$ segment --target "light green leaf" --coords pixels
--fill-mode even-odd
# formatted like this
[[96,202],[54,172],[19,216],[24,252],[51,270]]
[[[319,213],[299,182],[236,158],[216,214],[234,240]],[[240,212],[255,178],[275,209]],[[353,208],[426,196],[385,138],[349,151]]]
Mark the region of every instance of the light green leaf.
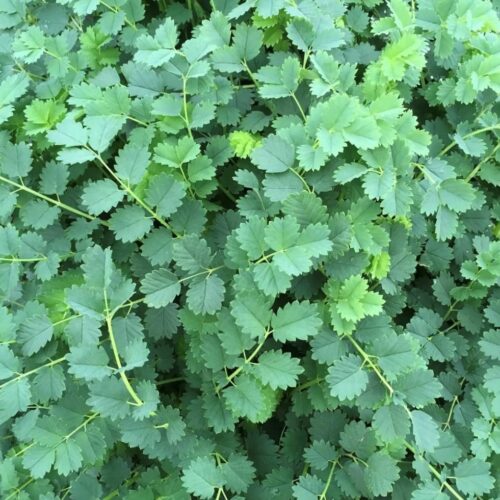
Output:
[[116,238],[126,243],[135,241],[145,236],[149,231],[153,225],[152,221],[141,207],[130,205],[117,209],[110,218],[110,227],[115,234]]
[[473,458],[462,461],[455,467],[454,474],[458,488],[467,495],[482,495],[488,493],[493,488],[494,480],[490,473],[490,466],[488,463],[476,458]]
[[165,173],[163,173],[151,178],[146,194],[146,202],[150,205],[156,208],[156,212],[163,217],[168,217],[178,209],[181,205],[186,192],[184,185],[174,179],[174,177]]
[[31,395],[30,384],[26,378],[17,378],[5,385],[0,390],[0,425],[8,421],[12,417],[13,417],[19,412],[24,412],[31,403],[32,396]]
[[368,375],[363,369],[361,359],[354,355],[350,354],[339,359],[329,368],[328,372],[327,381],[332,395],[338,397],[340,401],[348,400],[352,400],[361,394],[365,389],[368,383]]
[[384,451],[380,451],[373,454],[369,457],[367,462],[368,466],[366,472],[367,483],[369,488],[373,495],[377,496],[386,495],[392,491],[393,485],[399,477],[400,471],[398,466],[396,460]]
[[223,485],[224,481],[220,469],[216,467],[214,459],[210,457],[198,457],[190,462],[183,474],[182,481],[187,491],[201,498],[212,498],[215,490]]
[[224,283],[217,275],[210,275],[190,284],[187,294],[187,302],[191,310],[196,314],[214,314],[221,308],[224,297],[225,288]]
[[94,380],[100,380],[111,375],[112,370],[109,365],[109,358],[104,349],[90,344],[83,344],[78,346],[72,347],[66,358],[69,364],[68,371],[78,378],[82,378],[87,381]]
[[119,189],[115,183],[108,179],[104,179],[88,184],[83,191],[82,200],[91,214],[98,215],[104,212],[108,212],[118,204],[123,199],[125,192]]
[[421,450],[425,452],[432,452],[439,444],[439,437],[438,426],[431,416],[424,412],[419,410],[415,410],[411,412],[411,419],[413,427],[413,432],[417,446]]
[[180,284],[176,276],[171,272],[165,269],[158,270],[154,270],[146,275],[142,282],[141,291],[145,296],[145,301],[149,306],[157,308],[163,307],[171,303],[180,292]]
[[273,389],[285,389],[289,387],[295,387],[297,383],[297,378],[305,370],[300,366],[298,358],[292,358],[289,353],[284,353],[280,351],[271,350],[264,353],[259,357],[258,362],[254,367],[254,374],[262,383],[268,385]]
[[272,318],[273,335],[276,340],[283,343],[288,341],[305,340],[309,337],[317,335],[322,324],[316,304],[311,303],[307,301],[296,301],[286,305],[275,313]]
[[52,323],[47,316],[41,315],[37,315],[28,318],[22,323],[18,335],[18,340],[22,345],[22,351],[25,356],[30,356],[38,351],[51,340],[53,333],[53,327]]

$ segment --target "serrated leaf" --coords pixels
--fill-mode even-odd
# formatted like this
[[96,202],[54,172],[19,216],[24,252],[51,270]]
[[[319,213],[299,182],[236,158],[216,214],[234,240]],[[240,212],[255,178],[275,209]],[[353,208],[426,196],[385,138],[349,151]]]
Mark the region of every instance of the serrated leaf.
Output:
[[492,476],[490,474],[490,468],[489,464],[476,458],[461,461],[455,468],[454,474],[458,488],[465,493],[471,495],[479,495],[487,493],[493,488],[494,481]]
[[315,336],[318,332],[322,322],[319,316],[317,308],[314,304],[305,301],[303,302],[293,302],[280,309],[274,314],[272,319],[273,335],[276,340],[282,342],[298,340],[304,340],[311,336]]
[[191,284],[187,296],[187,301],[190,308],[195,314],[213,314],[220,309],[223,301],[225,288],[222,280],[217,275],[210,275],[205,278]]
[[256,376],[263,383],[270,386],[273,390],[279,388],[283,389],[296,386],[298,376],[304,371],[297,358],[292,358],[289,353],[284,353],[280,351],[267,351],[260,356],[257,363],[254,368],[254,372]]
[[84,190],[82,196],[82,201],[88,208],[89,213],[96,215],[100,214],[103,212],[108,212],[118,204],[123,198],[125,194],[124,191],[120,190],[114,182],[110,180],[101,180],[89,184]]
[[341,400],[351,400],[360,395],[364,390],[368,383],[368,375],[363,369],[361,359],[354,355],[347,355],[334,363],[329,369],[329,373],[326,379],[329,385],[331,394],[337,397]]
[[180,292],[180,285],[177,278],[174,274],[167,270],[160,269],[147,274],[143,281],[142,280],[141,292],[145,294],[145,302],[152,307],[158,308],[170,304]]
[[263,141],[262,145],[253,150],[251,157],[252,162],[261,169],[267,172],[274,173],[284,172],[293,166],[295,158],[295,150],[292,146],[279,136],[270,136],[265,140]]
[[394,484],[398,478],[400,473],[396,460],[386,453],[382,451],[381,452],[377,452],[370,456],[367,462],[367,483],[370,490],[375,496],[385,495],[391,491]]
[[19,331],[18,338],[22,345],[22,350],[24,355],[29,356],[39,351],[52,337],[54,331],[52,323],[46,316],[40,315],[39,315],[28,318],[23,322]]
[[135,241],[143,237],[149,231],[152,226],[152,222],[150,218],[148,218],[146,213],[141,207],[129,205],[118,209],[114,212],[110,219],[110,227],[115,234],[116,238],[126,243]]
[[220,470],[217,468],[213,459],[208,457],[199,457],[190,462],[190,463],[184,472],[182,480],[186,490],[202,498],[211,498],[216,488],[220,487],[223,483],[223,478]]
[[104,349],[90,344],[84,344],[72,348],[66,358],[69,364],[68,371],[77,377],[85,379],[86,381],[103,379],[111,374],[111,367],[109,366],[109,359]]

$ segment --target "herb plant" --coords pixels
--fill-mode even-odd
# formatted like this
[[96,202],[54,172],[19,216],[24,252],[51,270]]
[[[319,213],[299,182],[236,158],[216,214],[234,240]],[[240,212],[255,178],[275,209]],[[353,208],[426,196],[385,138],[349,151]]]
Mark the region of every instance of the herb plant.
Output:
[[500,497],[500,240],[498,93],[500,89],[500,26],[496,0],[190,0],[185,2],[126,0],[0,0],[0,496],[4,499],[311,499],[385,498],[423,500]]

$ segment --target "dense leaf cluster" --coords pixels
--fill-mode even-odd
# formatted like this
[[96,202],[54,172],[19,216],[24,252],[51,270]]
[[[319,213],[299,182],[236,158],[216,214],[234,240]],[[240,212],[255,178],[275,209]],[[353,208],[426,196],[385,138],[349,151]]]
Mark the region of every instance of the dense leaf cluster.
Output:
[[496,0],[190,0],[186,2],[126,0],[0,0],[0,496],[4,499],[282,499],[313,500],[386,497],[396,499],[498,498],[500,494],[500,251],[499,152],[500,28]]

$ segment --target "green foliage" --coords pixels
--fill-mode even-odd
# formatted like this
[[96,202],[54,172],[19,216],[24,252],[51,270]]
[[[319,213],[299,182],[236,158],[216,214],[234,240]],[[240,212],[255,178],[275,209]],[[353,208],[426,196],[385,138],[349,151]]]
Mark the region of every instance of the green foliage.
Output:
[[277,499],[318,500],[380,498],[435,500],[500,497],[500,297],[499,108],[500,74],[498,1],[405,0],[191,0],[187,2],[126,0],[0,0],[0,497],[7,499]]

